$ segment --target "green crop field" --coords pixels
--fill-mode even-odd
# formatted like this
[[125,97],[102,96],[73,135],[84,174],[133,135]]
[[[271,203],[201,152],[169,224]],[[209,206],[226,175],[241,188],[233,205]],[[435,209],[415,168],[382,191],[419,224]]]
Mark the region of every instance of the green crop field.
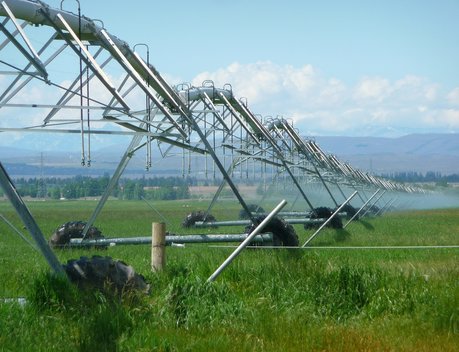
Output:
[[[161,273],[151,273],[151,248],[147,245],[110,247],[106,250],[57,250],[56,254],[61,262],[82,256],[102,255],[124,260],[151,283],[151,295],[127,295],[120,300],[100,292],[80,291],[64,280],[52,276],[43,257],[0,219],[0,351],[443,351],[459,351],[459,248],[385,249],[352,249],[324,247],[387,246],[459,246],[459,209],[440,210],[394,212],[352,223],[344,230],[325,229],[310,244],[314,249],[246,249],[212,284],[205,281],[234,249],[226,247],[198,244],[166,248],[166,270]],[[157,213],[143,201],[109,201],[94,224],[108,237],[150,236],[152,222],[162,221]],[[68,221],[88,219],[96,205],[96,201],[35,201],[27,204],[47,239],[58,226]],[[191,210],[205,210],[208,204],[197,201],[154,202],[155,209],[167,220],[167,230],[173,233],[242,233],[242,227],[197,230],[185,230],[179,225]],[[219,220],[237,219],[240,207],[232,202],[219,202],[212,213]],[[7,201],[0,201],[0,213],[25,233],[23,226]],[[295,226],[301,245],[314,231]],[[17,303],[15,298],[25,297],[26,304]]]

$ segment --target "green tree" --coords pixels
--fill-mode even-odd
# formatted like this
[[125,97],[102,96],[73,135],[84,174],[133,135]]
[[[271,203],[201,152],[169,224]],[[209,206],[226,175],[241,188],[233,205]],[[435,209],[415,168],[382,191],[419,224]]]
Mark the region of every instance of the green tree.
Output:
[[65,184],[62,191],[63,196],[68,199],[73,199],[77,198],[77,192],[76,187],[74,183],[67,183],[69,184]]
[[141,182],[135,182],[134,188],[133,191],[133,199],[140,199],[144,196],[145,192],[144,193],[144,188]]
[[60,199],[61,197],[61,188],[58,186],[54,186],[56,187],[51,188],[49,192],[49,196],[53,199]]

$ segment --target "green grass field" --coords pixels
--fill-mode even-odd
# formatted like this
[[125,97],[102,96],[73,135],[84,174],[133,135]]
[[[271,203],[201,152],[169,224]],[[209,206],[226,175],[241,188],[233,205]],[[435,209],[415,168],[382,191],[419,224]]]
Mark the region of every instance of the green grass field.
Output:
[[[0,351],[430,351],[459,351],[459,248],[423,249],[318,249],[296,250],[246,249],[211,285],[205,281],[231,252],[231,248],[218,248],[203,244],[167,248],[167,269],[161,274],[152,273],[150,267],[151,250],[149,246],[116,246],[102,251],[76,249],[56,252],[61,263],[80,256],[105,255],[125,261],[146,277],[153,287],[150,296],[126,297],[120,302],[98,292],[77,292],[74,287],[47,274],[49,270],[43,258],[0,220],[0,300]],[[353,223],[343,230],[326,229],[311,242],[311,246],[402,246],[459,245],[459,208],[427,211],[395,212]],[[162,219],[144,202],[130,201],[109,201],[95,224],[108,237],[150,236],[151,223]],[[58,226],[68,221],[88,219],[97,202],[91,201],[39,201],[27,203],[45,236],[49,237]],[[167,230],[173,233],[212,233],[216,230],[185,230],[180,227],[181,222],[191,210],[206,209],[207,204],[196,201],[168,201],[153,204],[168,221]],[[239,211],[238,204],[219,202],[212,213],[219,220],[236,219]],[[0,201],[0,212],[22,230],[22,226],[9,203]],[[313,233],[295,225],[301,244]],[[3,299],[25,297],[28,303],[23,306]],[[219,228],[218,232],[242,233],[242,228]]]

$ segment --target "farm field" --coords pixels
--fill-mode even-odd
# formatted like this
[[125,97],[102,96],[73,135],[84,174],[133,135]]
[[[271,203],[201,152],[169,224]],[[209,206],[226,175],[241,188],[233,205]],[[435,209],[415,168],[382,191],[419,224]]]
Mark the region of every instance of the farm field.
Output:
[[[226,247],[198,244],[167,248],[167,266],[163,273],[152,273],[150,269],[151,248],[147,245],[110,247],[106,250],[64,250],[55,252],[61,262],[82,256],[100,255],[120,259],[131,265],[151,283],[151,294],[147,296],[126,296],[120,301],[98,292],[79,292],[72,286],[47,274],[49,270],[43,258],[0,220],[0,351],[442,351],[459,351],[459,248],[401,249],[353,249],[316,247],[394,246],[438,246],[459,245],[459,209],[441,209],[437,210],[394,212],[352,223],[344,230],[326,229],[311,242],[312,249],[246,249],[211,285],[205,281],[234,249]],[[163,220],[145,201],[108,201],[95,224],[106,237],[150,236],[152,223]],[[91,201],[35,201],[27,204],[47,238],[58,226],[68,221],[88,219],[97,202]],[[172,233],[242,233],[243,228],[195,229],[182,229],[180,224],[191,210],[205,210],[208,204],[197,201],[166,201],[154,203],[155,208],[167,221],[167,230]],[[240,208],[235,202],[218,202],[212,213],[218,220],[237,219]],[[8,202],[1,201],[0,213],[22,230],[22,225]],[[314,232],[295,225],[301,244]],[[26,305],[4,300],[25,297]]]

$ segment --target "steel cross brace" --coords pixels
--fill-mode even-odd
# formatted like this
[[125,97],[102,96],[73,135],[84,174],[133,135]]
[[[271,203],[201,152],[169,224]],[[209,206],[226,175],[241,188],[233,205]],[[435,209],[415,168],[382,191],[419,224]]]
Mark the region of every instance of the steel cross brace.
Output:
[[55,273],[64,275],[66,278],[63,268],[54,254],[48,245],[42,233],[35,220],[15,188],[13,183],[9,177],[1,162],[0,163],[0,183],[6,195],[9,199],[15,210],[34,239],[40,251],[52,269]]
[[[343,229],[347,227],[347,225],[353,221],[360,213],[371,200],[379,193],[380,189],[377,189],[374,193],[360,208],[351,218],[343,227]],[[364,215],[363,213],[362,217]]]
[[[62,30],[44,9],[40,9],[41,14],[45,17],[56,31],[67,43],[77,55],[93,72],[103,84],[124,108],[126,112],[129,112],[130,108],[124,100],[119,94],[116,88],[94,58],[89,52],[64,18],[59,12],[56,16],[66,30],[71,36],[72,40],[69,39]],[[73,41],[77,44],[76,46]]]
[[3,24],[0,23],[0,30],[3,31],[6,36],[30,62],[37,70],[46,81],[48,77],[48,74],[39,56],[31,44],[26,35],[22,27],[18,23],[16,18],[12,12],[7,5],[5,1],[2,1],[0,4],[3,8],[21,36],[29,50],[28,52],[6,28]]
[[306,202],[312,211],[314,208],[312,204],[306,195],[304,191],[291,170],[284,158],[276,143],[270,135],[266,128],[262,125],[244,105],[238,102],[237,102],[239,109],[245,112],[246,117],[256,125],[258,130],[266,139],[268,141],[287,172],[295,185]]
[[[308,161],[309,160],[310,160],[309,156],[305,149],[304,150],[304,145],[299,137],[290,127],[292,127],[287,124],[282,122],[282,125],[292,141],[295,144],[299,151],[303,151],[304,155]],[[336,206],[338,206],[338,204],[336,200],[319,171],[317,167],[314,163],[311,163],[313,166],[316,174],[324,186],[327,192]],[[274,124],[273,129],[277,134],[279,137],[278,127]],[[285,139],[281,138],[280,139],[285,143]]]
[[[1,107],[14,97],[17,93],[33,79],[33,76],[28,76],[11,94],[7,95],[15,86],[25,74],[25,72],[33,65],[30,62],[17,76],[9,86],[5,90],[0,97],[0,107]],[[45,67],[61,53],[65,48],[65,46],[60,47],[53,55],[44,62]],[[55,39],[55,33],[51,37],[38,52],[39,55],[41,55]]]

